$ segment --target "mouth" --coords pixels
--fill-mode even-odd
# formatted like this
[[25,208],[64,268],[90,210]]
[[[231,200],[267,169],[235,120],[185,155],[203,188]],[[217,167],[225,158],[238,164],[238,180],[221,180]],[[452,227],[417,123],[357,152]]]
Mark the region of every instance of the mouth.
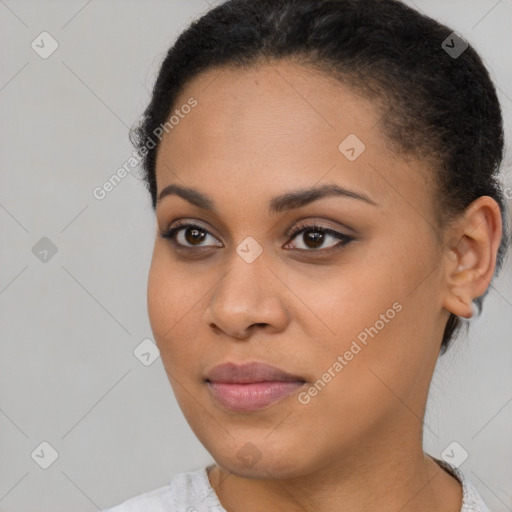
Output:
[[227,363],[216,366],[207,374],[205,380],[212,395],[217,402],[226,409],[237,412],[250,412],[265,408],[292,394],[305,385],[306,381],[303,377],[291,374],[274,366],[258,362],[251,362],[240,365],[232,363]]

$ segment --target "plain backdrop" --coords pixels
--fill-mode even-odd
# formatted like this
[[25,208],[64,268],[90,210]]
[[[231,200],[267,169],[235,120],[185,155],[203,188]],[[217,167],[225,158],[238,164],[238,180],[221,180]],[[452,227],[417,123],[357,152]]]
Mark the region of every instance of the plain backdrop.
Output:
[[[205,0],[87,0],[75,1],[0,0],[0,144],[1,156],[0,221],[1,225],[0,268],[0,512],[94,511],[113,506],[130,497],[167,484],[175,473],[196,469],[213,460],[191,432],[178,407],[159,358],[146,367],[136,355],[143,340],[152,339],[146,308],[146,283],[155,229],[150,200],[137,172],[132,172],[101,201],[92,194],[133,154],[127,131],[145,108],[158,66],[169,46],[190,21],[210,7]],[[482,317],[472,321],[469,337],[462,336],[449,353],[440,359],[432,386],[425,429],[425,449],[437,457],[454,440],[470,454],[461,467],[494,512],[512,511],[512,312],[511,257],[486,298]],[[512,0],[415,0],[416,7],[452,27],[469,41],[483,57],[498,88],[506,124],[508,149],[512,132]],[[503,177],[512,188],[509,148]],[[40,56],[57,44],[58,48],[47,59]]]

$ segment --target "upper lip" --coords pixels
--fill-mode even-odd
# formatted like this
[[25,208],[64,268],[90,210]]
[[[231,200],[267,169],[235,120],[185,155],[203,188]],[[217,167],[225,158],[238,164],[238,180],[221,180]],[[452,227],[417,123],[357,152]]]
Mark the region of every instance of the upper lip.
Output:
[[249,362],[241,364],[237,364],[232,362],[228,362],[216,366],[206,374],[206,380],[212,382],[239,383],[250,383],[270,381],[293,382],[306,382],[303,377],[289,373],[275,366],[259,362]]

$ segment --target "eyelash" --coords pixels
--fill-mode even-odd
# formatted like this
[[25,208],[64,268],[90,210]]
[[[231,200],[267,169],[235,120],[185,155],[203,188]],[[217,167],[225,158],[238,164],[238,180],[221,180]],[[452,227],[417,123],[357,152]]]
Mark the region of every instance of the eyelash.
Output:
[[[355,239],[354,238],[332,229],[320,226],[314,223],[300,223],[291,230],[287,235],[291,240],[298,235],[307,231],[311,231],[329,235],[340,240],[337,244],[327,249],[294,249],[305,252],[315,252],[325,254],[340,249]],[[216,238],[209,230],[197,224],[186,222],[182,222],[178,221],[176,225],[164,233],[160,233],[160,237],[169,241],[178,249],[186,251],[191,251],[200,250],[206,248],[201,246],[193,247],[184,246],[176,241],[176,236],[179,231],[191,228],[196,229],[209,235]]]
[[339,249],[346,245],[350,242],[354,240],[354,238],[329,228],[320,226],[313,222],[314,223],[300,223],[291,230],[287,235],[292,239],[307,231],[311,231],[329,235],[330,235],[340,241],[328,249],[295,249],[297,250],[307,252],[321,252],[323,255]]

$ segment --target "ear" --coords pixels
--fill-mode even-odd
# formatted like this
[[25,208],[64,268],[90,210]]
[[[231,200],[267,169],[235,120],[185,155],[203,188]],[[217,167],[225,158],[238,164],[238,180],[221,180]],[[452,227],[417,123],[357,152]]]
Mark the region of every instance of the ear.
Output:
[[497,254],[502,234],[502,221],[499,205],[494,199],[488,196],[481,196],[469,205],[462,216],[451,226],[448,236],[449,241],[445,246],[446,259],[445,274],[446,290],[442,305],[448,311],[458,316],[469,318],[473,315],[473,306],[472,301],[485,293],[494,274],[496,263]]

